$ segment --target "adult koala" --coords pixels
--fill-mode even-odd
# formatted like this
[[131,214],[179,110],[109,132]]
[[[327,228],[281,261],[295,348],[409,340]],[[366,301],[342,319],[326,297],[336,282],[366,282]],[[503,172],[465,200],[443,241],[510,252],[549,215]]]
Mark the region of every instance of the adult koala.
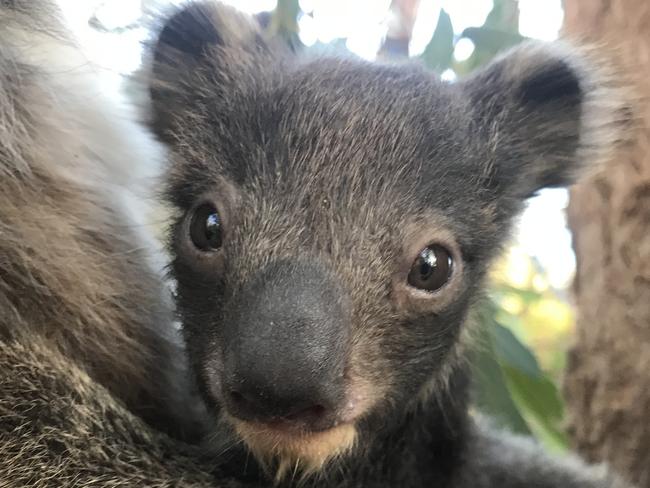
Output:
[[176,477],[192,482],[191,462],[183,459],[183,447],[155,429],[181,436],[194,435],[198,409],[175,330],[170,296],[156,267],[153,241],[146,234],[141,185],[151,178],[138,168],[159,164],[165,154],[157,144],[135,121],[127,109],[106,98],[95,83],[96,75],[58,19],[57,9],[46,1],[0,1],[0,487],[49,486],[154,486],[168,484]]

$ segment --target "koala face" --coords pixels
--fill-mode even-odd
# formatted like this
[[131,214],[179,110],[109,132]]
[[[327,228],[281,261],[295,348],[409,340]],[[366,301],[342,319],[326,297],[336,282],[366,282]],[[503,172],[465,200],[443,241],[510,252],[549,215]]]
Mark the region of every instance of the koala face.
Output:
[[207,402],[227,421],[261,461],[314,469],[368,441],[377,432],[437,394],[446,393],[444,384],[462,356],[464,330],[490,261],[500,249],[525,198],[542,187],[568,184],[581,160],[602,158],[614,135],[615,110],[598,104],[605,85],[563,46],[529,44],[507,54],[471,78],[455,84],[445,84],[418,65],[380,65],[349,59],[299,57],[263,37],[253,22],[222,6],[195,3],[169,18],[155,46],[152,76],[153,127],[173,152],[167,194],[178,215],[169,235],[180,310],[189,355]]

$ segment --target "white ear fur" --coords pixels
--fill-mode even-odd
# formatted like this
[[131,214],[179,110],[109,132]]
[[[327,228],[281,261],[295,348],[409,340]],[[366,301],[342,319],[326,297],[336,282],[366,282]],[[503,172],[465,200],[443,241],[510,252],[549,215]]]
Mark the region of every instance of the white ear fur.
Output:
[[632,91],[623,73],[616,71],[609,58],[604,55],[605,50],[593,45],[578,46],[563,42],[555,42],[552,48],[557,51],[556,55],[565,57],[567,62],[579,73],[585,88],[581,120],[580,141],[576,157],[580,164],[581,176],[585,176],[599,171],[607,161],[611,160],[616,149],[630,140],[633,129],[634,112]]
[[519,198],[524,198],[547,186],[564,186],[570,184],[587,171],[593,171],[611,156],[612,150],[628,136],[631,117],[629,98],[623,81],[613,71],[601,52],[593,48],[575,46],[563,41],[548,43],[532,41],[523,43],[498,57],[487,66],[460,83],[470,101],[474,116],[482,121],[480,131],[494,149],[496,179],[503,191]]
[[620,73],[616,73],[604,50],[592,45],[580,45],[561,40],[549,43],[535,42],[524,43],[519,50],[515,49],[510,55],[515,57],[515,62],[510,66],[523,72],[531,70],[533,64],[563,62],[574,72],[579,82],[582,96],[579,135],[579,140],[574,168],[577,172],[572,175],[573,179],[598,171],[606,161],[610,160],[616,147],[628,139],[632,116],[631,103],[631,95]]

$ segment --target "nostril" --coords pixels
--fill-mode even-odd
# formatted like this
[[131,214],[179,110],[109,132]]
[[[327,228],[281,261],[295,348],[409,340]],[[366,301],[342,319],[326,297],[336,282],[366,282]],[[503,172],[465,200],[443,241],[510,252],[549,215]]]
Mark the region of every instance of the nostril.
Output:
[[295,411],[288,414],[284,417],[286,420],[293,421],[304,421],[310,423],[318,420],[325,416],[327,409],[322,405],[315,405]]
[[237,391],[233,390],[229,392],[229,394],[231,402],[236,408],[240,409],[248,406],[248,402],[242,393],[241,393]]
[[324,404],[292,401],[293,408],[288,404],[281,406],[272,402],[268,402],[262,397],[253,398],[245,392],[232,389],[227,391],[228,402],[231,413],[242,420],[252,420],[277,426],[303,428],[314,430],[322,430],[327,428],[331,425],[333,412]]
[[261,381],[252,381],[247,378],[233,375],[232,379],[223,382],[220,398],[224,412],[241,421],[272,425],[276,428],[315,431],[325,430],[337,424],[339,414],[337,396],[327,389],[327,385],[318,384],[314,387],[308,388],[298,383],[290,388],[285,388],[285,384],[269,386],[265,388]]
[[258,420],[267,416],[268,408],[262,399],[250,394],[236,390],[231,390],[227,392],[228,398],[226,402],[230,407],[231,413],[245,420]]

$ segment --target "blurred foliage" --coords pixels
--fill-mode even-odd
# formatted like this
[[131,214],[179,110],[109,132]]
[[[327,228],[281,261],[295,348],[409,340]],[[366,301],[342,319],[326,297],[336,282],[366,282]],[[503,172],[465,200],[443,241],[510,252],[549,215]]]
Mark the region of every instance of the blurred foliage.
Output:
[[271,21],[268,27],[271,35],[276,35],[281,37],[291,46],[295,48],[300,46],[300,42],[298,36],[299,29],[298,24],[298,16],[301,11],[298,0],[278,0],[276,7],[271,17]]
[[[563,401],[556,385],[564,364],[563,342],[567,337],[572,321],[570,309],[548,286],[540,269],[520,255],[518,259],[512,259],[512,251],[509,259],[505,259],[495,271],[490,296],[484,302],[477,316],[481,326],[474,358],[474,399],[478,408],[492,416],[504,426],[516,432],[533,435],[550,448],[556,450],[567,450],[567,438],[562,429]],[[420,58],[427,67],[441,74],[450,68],[457,75],[465,75],[489,61],[500,52],[524,40],[518,31],[519,11],[516,0],[495,0],[493,7],[482,26],[466,28],[458,37],[454,34],[450,17],[441,9],[437,26],[429,43]],[[454,60],[453,53],[457,42],[464,38],[470,39],[475,46],[471,56],[462,62]],[[544,368],[540,367],[535,348],[544,355]],[[525,344],[537,345],[534,349]]]
[[[464,75],[489,61],[499,52],[520,42],[525,38],[519,34],[519,12],[517,0],[496,0],[483,25],[478,27],[470,27],[466,29],[458,36],[454,34],[451,19],[445,11],[441,9],[437,26],[429,43],[420,57],[426,66],[440,73],[450,68],[458,75]],[[469,58],[463,61],[457,61],[453,59],[453,53],[457,42],[462,39],[470,39],[474,45],[474,50]]]
[[431,39],[422,54],[421,58],[425,65],[436,72],[441,73],[451,67],[453,58],[454,48],[454,34],[453,27],[450,16],[441,8],[439,15],[438,22]]
[[[563,364],[562,346],[570,330],[572,318],[568,305],[558,299],[554,292],[540,282],[542,277],[532,265],[526,267],[526,282],[508,275],[508,260],[504,259],[494,274],[491,292],[479,310],[477,318],[481,327],[473,364],[475,373],[474,392],[477,406],[514,431],[533,434],[553,450],[563,450],[567,448],[567,439],[561,428],[563,416],[563,404],[560,392],[556,386]],[[554,351],[546,356],[543,368],[534,351]],[[547,347],[550,338],[554,347]],[[547,329],[549,324],[553,324],[550,333]],[[540,348],[546,339],[547,344]]]
[[[530,257],[513,248],[495,268],[490,293],[476,314],[480,324],[474,358],[474,400],[477,407],[492,416],[503,426],[520,433],[533,435],[550,448],[561,451],[567,449],[567,438],[561,428],[564,406],[557,384],[564,366],[564,346],[569,337],[573,321],[571,309],[548,284],[543,271]],[[524,40],[519,33],[519,8],[516,0],[494,0],[492,9],[481,26],[467,28],[458,35],[454,31],[452,19],[444,9],[440,9],[436,27],[431,38],[419,59],[426,67],[440,74],[450,70],[461,77],[489,61],[500,52]],[[271,22],[271,30],[297,45],[299,0],[280,0]],[[453,58],[456,45],[462,39],[470,39],[475,47],[472,54],[462,62]],[[327,45],[317,43],[312,49],[336,51],[345,50],[345,39],[338,39]]]

